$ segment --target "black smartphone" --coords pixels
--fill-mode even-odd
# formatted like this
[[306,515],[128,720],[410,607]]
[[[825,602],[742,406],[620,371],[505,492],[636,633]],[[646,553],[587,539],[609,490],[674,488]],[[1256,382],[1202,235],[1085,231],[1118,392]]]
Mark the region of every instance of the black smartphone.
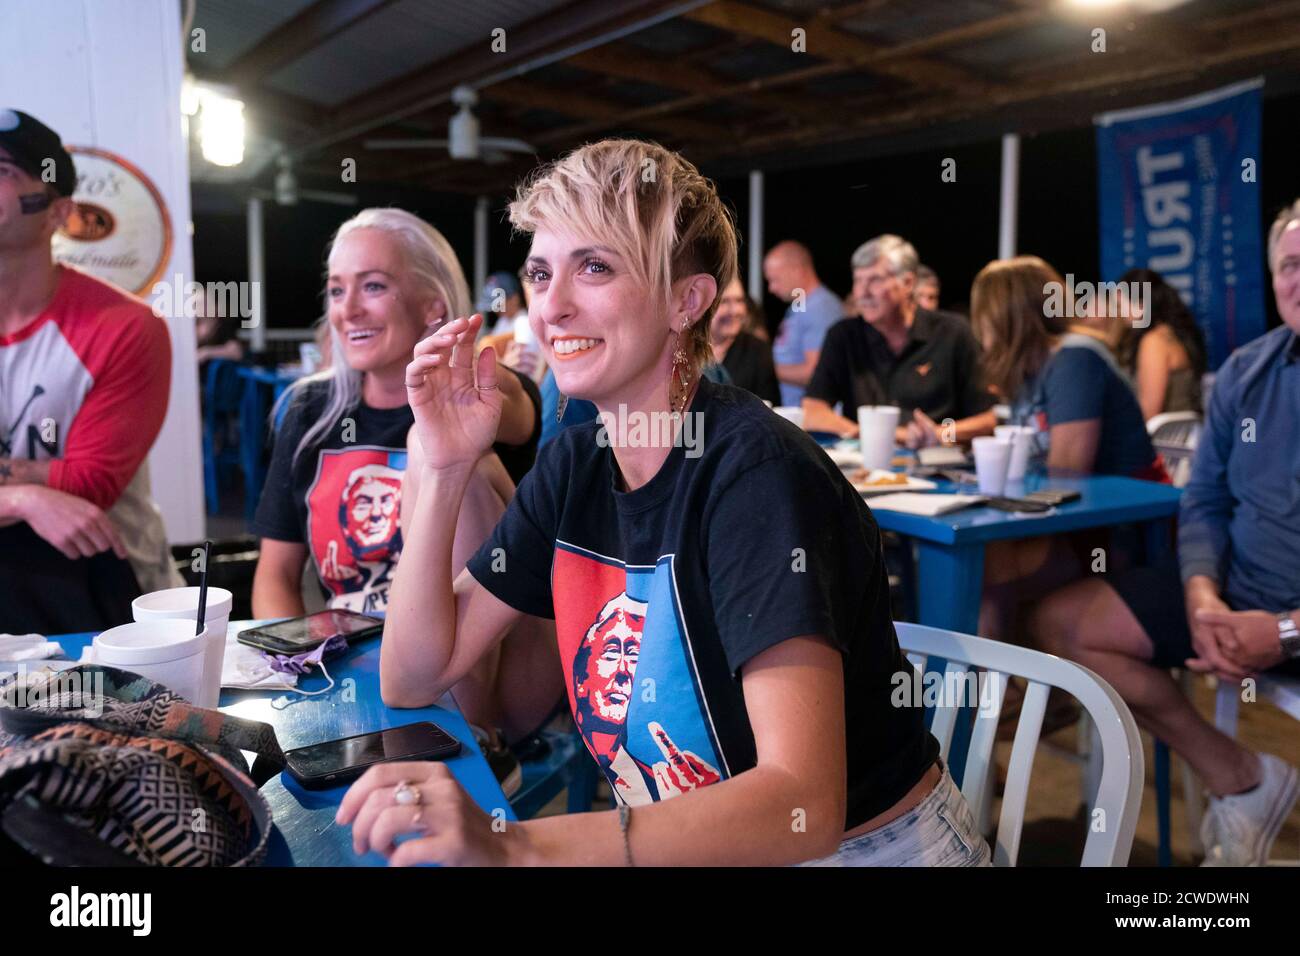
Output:
[[1007,512],[1040,513],[1050,511],[1052,506],[1044,502],[1023,498],[994,497],[987,498],[986,504],[990,507]]
[[307,789],[322,789],[334,787],[355,779],[371,766],[384,762],[445,759],[457,755],[461,749],[461,743],[435,724],[426,721],[288,750],[284,755],[288,771]]
[[1041,502],[1051,506],[1055,506],[1077,500],[1082,496],[1078,490],[1064,489],[1041,489],[1028,493],[1025,497],[1030,500]]
[[331,609],[314,614],[247,629],[238,634],[237,640],[241,643],[272,653],[293,655],[310,651],[334,636],[342,636],[350,642],[382,633],[383,624],[381,620],[347,610]]

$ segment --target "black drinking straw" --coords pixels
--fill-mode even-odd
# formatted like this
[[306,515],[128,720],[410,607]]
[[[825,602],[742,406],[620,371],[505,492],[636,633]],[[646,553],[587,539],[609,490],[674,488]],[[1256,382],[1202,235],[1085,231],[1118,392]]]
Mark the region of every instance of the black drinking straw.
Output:
[[200,577],[200,591],[197,615],[197,625],[196,634],[201,635],[205,629],[205,618],[208,584],[208,572],[211,541],[205,540],[203,548],[203,565]]

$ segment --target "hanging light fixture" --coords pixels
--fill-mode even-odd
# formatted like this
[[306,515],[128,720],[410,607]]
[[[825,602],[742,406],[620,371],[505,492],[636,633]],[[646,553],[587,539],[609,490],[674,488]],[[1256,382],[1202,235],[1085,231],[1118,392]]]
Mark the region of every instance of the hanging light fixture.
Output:
[[244,159],[245,135],[244,102],[210,86],[202,86],[197,88],[198,116],[198,135],[201,152],[205,160],[217,166],[229,167],[239,165]]

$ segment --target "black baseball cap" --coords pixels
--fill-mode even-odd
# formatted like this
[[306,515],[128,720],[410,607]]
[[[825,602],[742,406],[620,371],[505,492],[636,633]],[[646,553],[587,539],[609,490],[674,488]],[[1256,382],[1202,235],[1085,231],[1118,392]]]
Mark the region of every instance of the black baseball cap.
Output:
[[30,115],[16,109],[0,108],[0,144],[10,155],[14,163],[34,178],[41,181],[46,159],[54,159],[54,181],[49,183],[60,196],[72,196],[76,186],[76,171],[72,158],[63,145],[57,133]]

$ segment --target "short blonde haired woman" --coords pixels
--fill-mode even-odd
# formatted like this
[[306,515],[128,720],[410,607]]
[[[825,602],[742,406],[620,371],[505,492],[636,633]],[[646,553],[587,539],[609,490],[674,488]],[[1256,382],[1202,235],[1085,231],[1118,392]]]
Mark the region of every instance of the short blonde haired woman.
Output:
[[525,182],[509,212],[516,228],[533,236],[526,269],[533,293],[529,322],[563,393],[594,402],[604,420],[568,428],[545,447],[500,524],[464,572],[455,577],[447,538],[474,462],[491,441],[501,403],[495,362],[470,353],[481,318],[459,319],[417,348],[407,378],[425,454],[420,501],[409,527],[410,549],[395,586],[389,625],[406,618],[409,635],[385,634],[380,678],[386,699],[399,701],[452,685],[522,614],[552,618],[571,707],[584,741],[617,798],[619,810],[530,820],[500,832],[440,764],[388,764],[369,771],[346,795],[337,818],[352,827],[356,850],[378,850],[394,863],[660,865],[766,865],[798,862],[979,865],[989,856],[916,708],[891,706],[892,675],[911,673],[892,632],[879,532],[862,500],[810,438],[743,390],[702,380],[714,301],[735,273],[736,241],[732,223],[713,186],[680,156],[650,143],[610,139],[575,151]]

